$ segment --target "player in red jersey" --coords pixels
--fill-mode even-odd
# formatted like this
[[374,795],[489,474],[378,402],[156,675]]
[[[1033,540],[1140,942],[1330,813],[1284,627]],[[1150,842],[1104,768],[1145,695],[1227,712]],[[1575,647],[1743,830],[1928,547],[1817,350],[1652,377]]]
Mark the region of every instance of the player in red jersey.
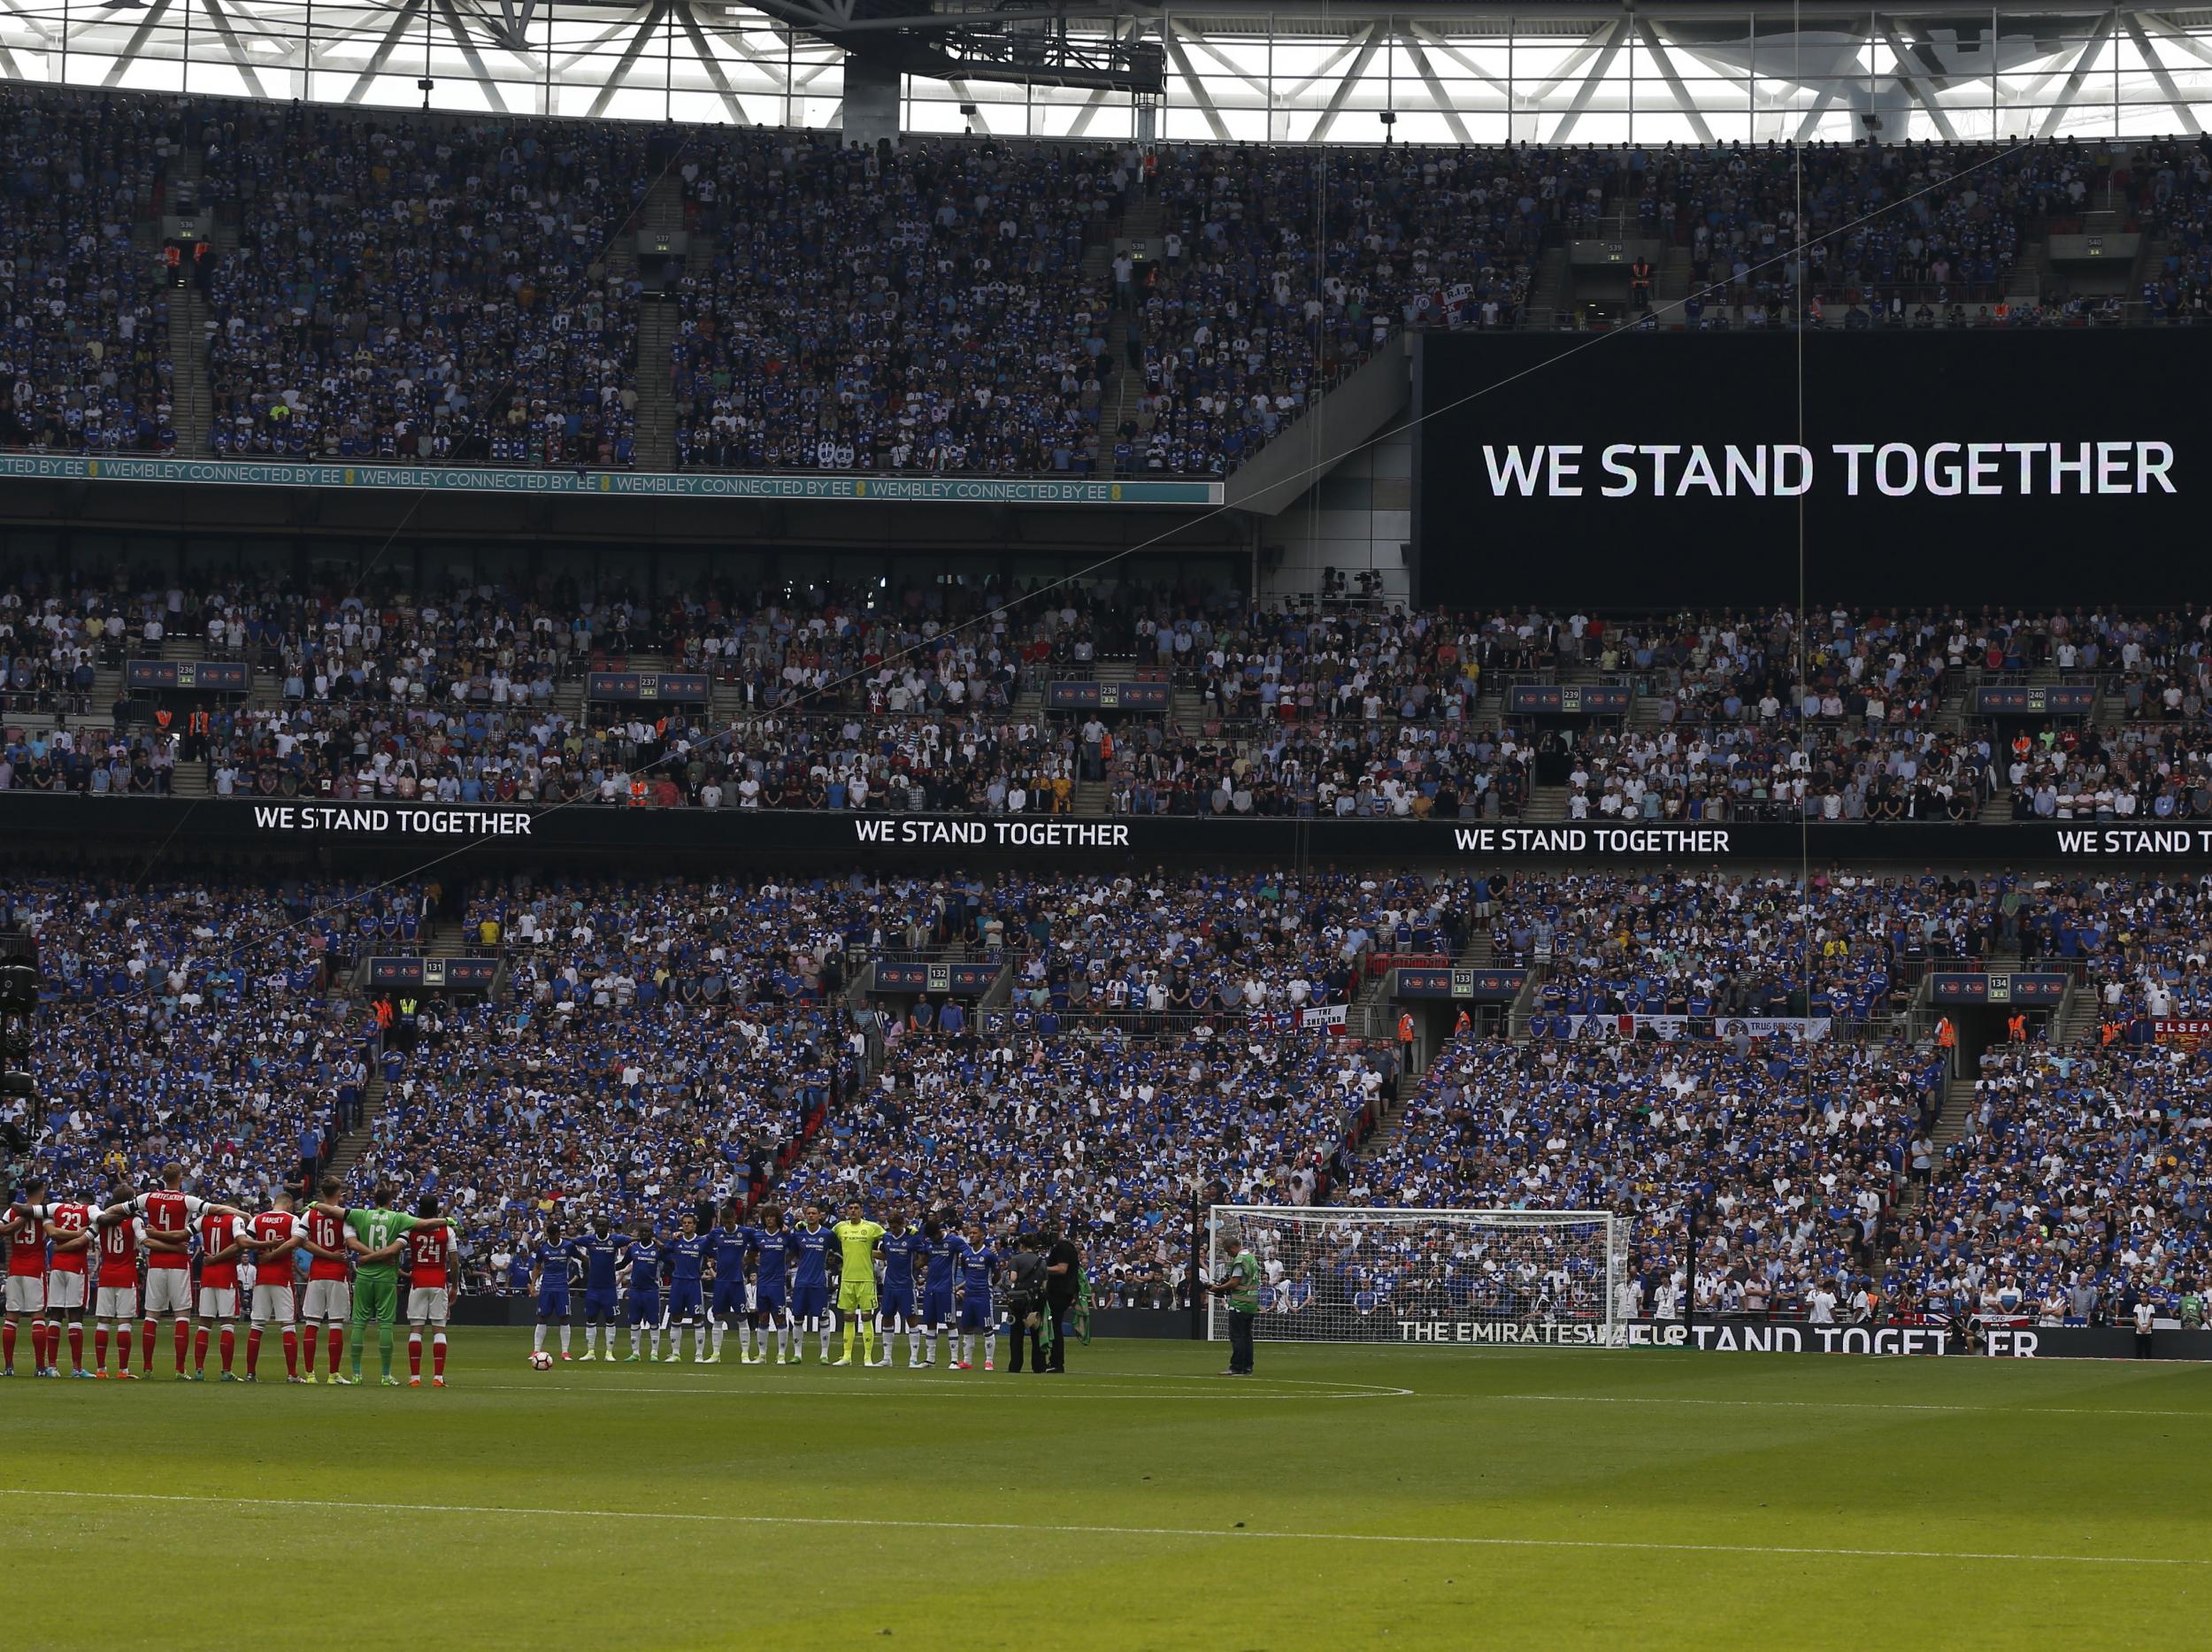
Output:
[[273,1208],[250,1218],[246,1241],[254,1251],[256,1272],[247,1348],[245,1381],[257,1382],[259,1351],[265,1325],[280,1325],[289,1384],[304,1382],[299,1372],[299,1339],[295,1322],[294,1252],[301,1247],[305,1231],[293,1210],[293,1195],[281,1188],[273,1196]]
[[182,1167],[173,1164],[165,1168],[162,1189],[140,1195],[102,1213],[102,1222],[127,1214],[144,1221],[146,1241],[146,1279],[142,1326],[145,1341],[141,1371],[150,1378],[157,1320],[166,1315],[173,1325],[174,1376],[178,1381],[191,1380],[185,1364],[191,1333],[190,1247],[193,1225],[206,1213],[226,1214],[242,1219],[246,1213],[232,1206],[210,1203],[182,1190]]
[[[315,1353],[319,1324],[326,1328],[331,1383],[351,1386],[340,1369],[344,1348],[345,1328],[351,1316],[351,1280],[349,1253],[359,1245],[353,1241],[341,1214],[311,1204],[302,1219],[306,1233],[300,1245],[311,1257],[302,1307],[303,1374],[309,1383],[315,1381]],[[325,1178],[319,1186],[325,1205],[335,1206],[342,1187],[336,1178]]]
[[[411,1287],[408,1298],[410,1387],[420,1387],[424,1328],[428,1325],[433,1331],[433,1386],[443,1387],[447,1349],[446,1330],[451,1298],[458,1291],[457,1248],[449,1225],[412,1228],[404,1237],[405,1254],[411,1263]],[[419,1202],[417,1215],[428,1223],[439,1216],[438,1201],[427,1195]]]
[[47,1280],[47,1367],[49,1375],[58,1376],[58,1348],[65,1329],[72,1355],[71,1376],[82,1379],[91,1377],[84,1364],[84,1312],[88,1304],[87,1270],[98,1210],[88,1203],[64,1202],[42,1207],[53,1252]]
[[127,1188],[118,1178],[111,1189],[110,1206],[94,1218],[98,1259],[95,1285],[95,1376],[108,1377],[107,1356],[112,1325],[119,1350],[119,1367],[112,1375],[120,1379],[136,1379],[131,1367],[132,1343],[138,1304],[139,1253],[144,1225],[128,1214]]
[[204,1381],[211,1325],[219,1328],[221,1381],[237,1381],[233,1367],[236,1323],[239,1318],[238,1267],[241,1259],[250,1255],[245,1241],[247,1218],[239,1213],[223,1207],[210,1207],[198,1218],[197,1233],[202,1259],[197,1302],[198,1323],[194,1339],[193,1381]]
[[11,1243],[3,1308],[6,1318],[0,1324],[0,1376],[13,1377],[15,1350],[23,1327],[28,1323],[35,1374],[44,1374],[45,1365],[42,1356],[47,1333],[45,1287],[47,1240],[43,1218],[32,1211],[43,1206],[44,1183],[31,1179],[25,1183],[26,1203],[11,1207],[0,1218],[0,1236]]

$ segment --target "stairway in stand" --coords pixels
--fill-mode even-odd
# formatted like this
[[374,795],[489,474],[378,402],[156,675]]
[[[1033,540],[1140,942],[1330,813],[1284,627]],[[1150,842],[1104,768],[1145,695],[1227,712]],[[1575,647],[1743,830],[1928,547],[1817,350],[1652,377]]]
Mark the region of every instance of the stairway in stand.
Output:
[[373,1067],[363,1091],[361,1126],[338,1138],[325,1173],[345,1182],[362,1156],[369,1142],[376,1119],[384,1111],[388,1100],[388,1087],[380,1069]]
[[[1110,325],[1101,400],[1102,474],[1110,476],[1121,474],[1112,452],[1122,425],[1135,417],[1137,403],[1147,388],[1142,370],[1130,366],[1129,346],[1133,340],[1141,342],[1142,330],[1135,311],[1116,308]],[[1157,201],[1141,195],[1121,220],[1120,238],[1143,243],[1150,258],[1163,257],[1162,214]],[[1105,249],[1106,283],[1110,288],[1111,243]]]

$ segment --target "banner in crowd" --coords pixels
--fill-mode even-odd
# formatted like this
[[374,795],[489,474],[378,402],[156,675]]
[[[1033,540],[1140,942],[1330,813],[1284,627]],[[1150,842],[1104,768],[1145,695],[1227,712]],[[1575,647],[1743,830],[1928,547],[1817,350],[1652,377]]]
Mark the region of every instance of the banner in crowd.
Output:
[[874,965],[871,989],[879,992],[917,992],[945,995],[979,995],[988,991],[1002,972],[1002,965],[985,963],[936,964],[924,962],[878,962]]
[[1112,682],[1079,680],[1055,681],[1048,686],[1047,705],[1055,710],[1164,710],[1171,704],[1172,685],[1161,680]]
[[875,811],[626,807],[586,801],[554,806],[390,801],[341,802],[262,796],[91,798],[77,792],[0,792],[0,831],[58,839],[239,847],[254,852],[280,847],[408,849],[426,841],[538,854],[554,850],[831,857],[841,864],[966,865],[1019,862],[1106,867],[1164,858],[1310,860],[1387,866],[1419,862],[1457,870],[1542,865],[1693,869],[1721,864],[1794,868],[1806,864],[2028,867],[2090,864],[2120,869],[2212,866],[2212,826],[2131,830],[2018,825],[1762,823],[1683,826],[1494,826],[1392,818],[1178,816],[923,815]]
[[1617,1014],[1570,1014],[1571,1037],[1632,1039],[1648,1035],[1667,1041],[1707,1038],[1786,1038],[1800,1041],[1822,1041],[1831,1034],[1832,1017],[1728,1017],[1699,1018],[1673,1014],[1620,1013]]
[[1325,1031],[1332,1036],[1341,1036],[1347,1032],[1348,1005],[1340,1004],[1308,1005],[1300,1011],[1300,1027],[1307,1031]]
[[180,690],[226,693],[249,693],[252,686],[248,665],[239,661],[174,660],[171,661],[134,658],[125,663],[124,685],[133,690]]
[[956,503],[1006,504],[1216,506],[1224,499],[1224,484],[1216,481],[1094,480],[1077,477],[1003,478],[905,474],[864,476],[799,473],[736,474],[701,472],[599,471],[588,468],[488,467],[47,455],[0,454],[0,479],[12,479],[491,494],[883,503]]
[[2057,1004],[2063,1001],[2070,977],[2062,972],[1941,972],[1932,974],[1930,989],[1932,1000],[1939,1005],[2021,1005]]
[[[2127,1358],[2139,1356],[2136,1336],[2131,1329],[2109,1326],[1980,1325],[1967,1333],[1946,1325],[1830,1325],[1742,1319],[1641,1320],[1620,1324],[1609,1338],[1602,1324],[1489,1322],[1463,1318],[1386,1318],[1374,1315],[1341,1340],[1452,1346],[1658,1348],[1720,1354],[1914,1356],[1976,1356],[1996,1358]],[[2212,1331],[2163,1327],[2153,1333],[2151,1358],[2212,1361]],[[1262,1315],[1258,1331],[1266,1338],[1268,1316]]]
[[2079,685],[2004,685],[1978,687],[1975,691],[1976,709],[1982,715],[2007,716],[2085,716],[2094,709],[2098,690],[2093,687]]
[[1620,685],[1514,684],[1506,690],[1506,708],[1510,712],[1522,715],[1617,716],[1626,713],[1634,699],[1632,689]]
[[495,958],[465,957],[446,958],[377,957],[367,960],[367,984],[373,988],[411,988],[426,990],[489,991],[495,984],[500,964]]
[[590,701],[704,703],[710,699],[710,682],[706,673],[691,672],[650,672],[595,671],[588,674],[587,696]]
[[2154,1019],[2152,1024],[2155,1041],[2160,1043],[2171,1045],[2186,1051],[2195,1051],[2212,1037],[2212,1019],[2199,1018],[2163,1018]]
[[1425,967],[1396,969],[1390,995],[1396,998],[1448,998],[1456,1000],[1509,1003],[1517,998],[1526,979],[1527,971],[1517,968]]

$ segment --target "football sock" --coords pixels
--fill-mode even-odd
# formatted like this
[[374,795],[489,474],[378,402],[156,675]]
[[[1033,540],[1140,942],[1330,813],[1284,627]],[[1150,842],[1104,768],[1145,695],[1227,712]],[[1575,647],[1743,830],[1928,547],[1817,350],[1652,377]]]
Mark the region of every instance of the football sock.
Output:
[[842,1338],[841,1356],[849,1361],[852,1353],[855,1333],[855,1326],[849,1318],[843,1328]]
[[246,1350],[246,1372],[249,1376],[257,1375],[257,1364],[263,1335],[260,1326],[257,1325],[249,1330]]
[[422,1355],[422,1340],[419,1331],[411,1331],[408,1341],[408,1354],[411,1376],[419,1378],[421,1372]]
[[0,1325],[0,1361],[4,1361],[6,1369],[12,1371],[19,1333],[16,1322],[11,1319]]
[[[694,1328],[695,1359],[703,1359],[706,1356],[708,1334],[707,1327],[703,1324]],[[717,1333],[717,1353],[719,1348],[719,1331],[718,1326]]]
[[298,1334],[293,1327],[286,1326],[281,1333],[288,1375],[296,1375],[300,1341]]
[[565,1356],[570,1351],[572,1328],[565,1321],[559,1325],[559,1339],[561,1352]]
[[222,1369],[226,1373],[232,1372],[235,1345],[235,1326],[227,1323],[222,1327],[219,1333],[219,1354]]
[[142,1327],[143,1339],[142,1372],[150,1376],[153,1361],[157,1328],[157,1322],[151,1318],[143,1319]]
[[726,1333],[726,1325],[718,1319],[712,1324],[712,1354],[715,1358],[719,1359],[724,1343]]
[[[876,1332],[872,1324],[863,1324],[862,1337],[864,1359],[872,1364],[876,1356]],[[847,1333],[849,1338],[849,1325]]]
[[303,1353],[304,1374],[311,1379],[314,1375],[316,1367],[316,1350],[319,1341],[318,1326],[311,1320],[304,1329],[302,1338],[303,1345]]
[[379,1331],[379,1347],[381,1374],[389,1378],[392,1371],[395,1340],[395,1327],[389,1323],[381,1323]]
[[210,1333],[207,1325],[202,1325],[196,1328],[193,1337],[193,1356],[194,1370],[198,1372],[204,1372],[210,1341]]
[[541,1321],[534,1328],[533,1352],[542,1351],[545,1342],[547,1328],[546,1325]]
[[173,1348],[175,1371],[180,1373],[184,1372],[188,1348],[192,1334],[192,1327],[185,1318],[179,1318],[173,1320]]
[[445,1368],[447,1348],[447,1340],[444,1333],[441,1331],[434,1333],[432,1352],[434,1378],[442,1378]]
[[71,1321],[68,1329],[68,1338],[72,1354],[73,1369],[81,1372],[84,1368],[84,1328],[82,1321]]

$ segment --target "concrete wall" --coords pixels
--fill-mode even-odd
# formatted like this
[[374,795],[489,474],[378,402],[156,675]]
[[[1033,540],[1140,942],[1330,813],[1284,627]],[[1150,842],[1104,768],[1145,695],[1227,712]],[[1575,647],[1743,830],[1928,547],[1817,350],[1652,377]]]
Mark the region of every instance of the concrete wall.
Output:
[[1352,454],[1282,512],[1261,523],[1258,588],[1262,598],[1319,593],[1325,566],[1348,573],[1373,569],[1384,575],[1383,595],[1402,601],[1410,595],[1405,549],[1413,538],[1412,434],[1402,430]]

